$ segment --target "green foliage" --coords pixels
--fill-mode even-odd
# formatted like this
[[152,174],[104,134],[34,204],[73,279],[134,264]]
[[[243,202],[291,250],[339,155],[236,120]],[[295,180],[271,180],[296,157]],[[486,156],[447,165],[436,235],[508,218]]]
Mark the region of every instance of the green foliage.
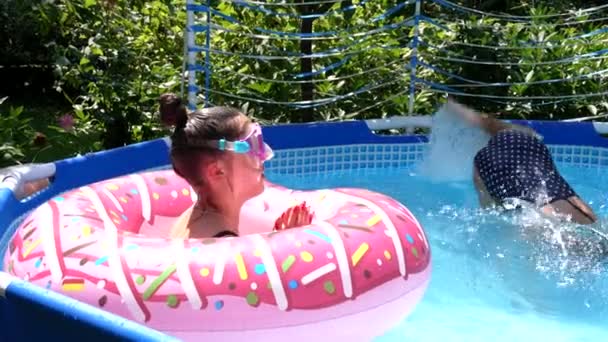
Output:
[[[98,137],[92,134],[84,127],[74,128],[69,132],[55,125],[44,125],[45,129],[39,129],[40,123],[35,120],[33,116],[28,116],[23,106],[13,106],[9,105],[0,110],[0,142],[0,168],[26,161],[37,161],[41,162],[54,160],[66,156],[62,154],[56,154],[57,149],[67,150],[76,153],[92,150],[86,146],[93,146]],[[0,98],[0,106],[7,101],[8,97]]]
[[[561,119],[602,113],[606,97],[575,97],[584,94],[601,93],[607,90],[605,73],[597,73],[608,68],[606,55],[572,60],[574,56],[585,56],[603,50],[608,38],[608,33],[595,34],[587,37],[575,38],[606,26],[601,11],[581,14],[573,20],[571,16],[551,16],[571,10],[573,4],[588,8],[592,3],[552,2],[536,1],[535,5],[522,1],[510,1],[502,10],[515,15],[535,16],[531,23],[507,21],[489,17],[468,16],[427,2],[422,12],[428,17],[435,18],[452,29],[447,32],[427,22],[422,22],[419,33],[423,41],[431,46],[442,46],[442,51],[422,44],[419,49],[420,60],[450,74],[485,83],[518,83],[510,86],[474,85],[422,66],[416,69],[416,78],[448,86],[475,96],[462,96],[460,100],[484,111],[507,112],[509,117],[536,119]],[[413,38],[413,28],[405,26],[375,33],[381,26],[402,23],[413,15],[412,5],[379,21],[371,21],[396,5],[396,1],[385,0],[380,2],[357,2],[354,10],[339,14],[333,13],[343,5],[337,2],[329,11],[329,15],[315,19],[314,32],[351,30],[358,33],[374,30],[372,34],[348,38],[345,33],[336,39],[314,40],[314,53],[325,52],[355,43],[342,51],[331,56],[314,58],[314,71],[348,59],[341,67],[314,76],[316,100],[338,96],[341,100],[315,107],[316,120],[362,119],[408,113],[410,74],[408,68],[412,52],[406,44]],[[252,56],[281,56],[300,53],[298,40],[279,39],[275,36],[265,36],[259,32],[275,31],[300,32],[297,7],[268,6],[269,10],[284,15],[278,17],[227,2],[218,2],[216,9],[237,19],[238,24],[213,15],[213,21],[230,31],[212,30],[211,55],[212,72],[209,99],[212,104],[247,105],[257,117],[270,122],[297,121],[300,111],[288,102],[301,100],[300,84],[284,81],[298,81],[299,59],[262,61],[249,57],[238,57],[233,54]],[[418,81],[414,109],[416,113],[431,114],[446,92],[431,89]],[[537,44],[534,48],[521,49],[523,44]],[[198,83],[204,85],[204,75],[199,74]],[[199,36],[198,45],[204,45],[204,36]],[[476,45],[499,46],[497,50]],[[481,8],[490,2],[476,2]],[[480,65],[476,61],[488,62]]]
[[[327,56],[313,58],[313,73],[335,64],[340,66],[314,76],[315,94],[314,101],[325,103],[315,107],[315,120],[337,120],[376,117],[403,113],[403,101],[407,102],[405,90],[409,87],[409,73],[407,69],[409,50],[406,46],[411,27],[402,24],[412,15],[411,10],[396,13],[384,19],[371,22],[370,18],[377,18],[399,2],[393,1],[355,2],[356,7],[351,11],[339,12],[342,3],[333,4],[326,16],[315,19],[313,28],[315,33],[322,34],[324,39],[314,39],[313,44],[313,54],[326,54]],[[301,21],[296,7],[272,6],[268,8],[281,16],[271,16],[258,10],[246,9],[234,3],[222,2],[216,8],[236,18],[241,25],[213,15],[213,21],[231,31],[213,30],[211,46],[216,52],[211,54],[212,78],[210,100],[213,104],[247,105],[251,114],[266,122],[297,121],[301,111],[292,103],[302,99],[300,86],[304,77],[297,77],[300,72],[300,58],[262,60],[223,54],[227,52],[250,56],[279,56],[300,55],[300,40],[261,33],[265,31],[281,31],[299,34]],[[377,29],[392,24],[400,24],[394,29]],[[199,75],[198,84],[204,84],[204,75]],[[198,44],[203,46],[205,36],[200,36]],[[339,95],[339,101],[325,100]],[[371,87],[372,91],[363,91],[365,87]],[[269,100],[280,104],[264,103]]]
[[[538,16],[531,23],[515,22],[506,23],[502,20],[472,17],[465,21],[452,21],[450,34],[443,33],[426,23],[424,34],[427,41],[435,46],[444,44],[449,51],[438,51],[434,49],[423,49],[422,53],[426,55],[432,64],[443,70],[473,80],[490,83],[498,82],[519,83],[511,86],[462,86],[465,82],[438,74],[429,75],[434,82],[451,86],[468,93],[495,96],[496,98],[461,97],[461,101],[469,103],[479,109],[492,112],[507,111],[510,117],[533,119],[561,119],[600,114],[607,111],[608,97],[583,97],[564,99],[557,98],[606,92],[608,85],[607,79],[608,61],[605,49],[608,38],[608,33],[600,30],[606,26],[606,20],[598,20],[602,12],[579,16],[575,19],[549,16],[566,11],[570,3],[562,2],[560,7],[539,2],[532,8],[522,0],[520,7],[527,7],[526,12],[518,14]],[[509,63],[510,65],[483,65],[446,60],[446,58]],[[499,47],[495,49],[461,45],[460,42]],[[582,22],[589,19],[596,20],[586,23]],[[525,100],[526,96],[535,99]]]
[[[20,117],[23,111],[23,107],[19,107],[15,108],[11,106],[9,112],[1,116],[0,117],[0,139],[4,142],[0,147],[0,165],[12,163],[25,157],[25,146],[29,145],[28,143],[32,141],[34,137],[34,132],[30,129],[29,124],[30,119],[24,119]],[[0,102],[4,102],[7,98],[3,98]]]
[[[34,111],[26,112],[24,106],[2,106],[0,110],[0,159],[0,168],[24,162],[47,162],[73,155],[91,152],[102,148],[96,120],[88,115],[81,112],[69,116],[74,118],[74,125],[68,128],[60,127],[58,122],[47,122],[44,118],[45,112],[38,112]],[[8,98],[0,98],[0,106],[4,104]]]
[[[180,81],[179,69],[182,59],[181,50],[184,16],[183,11],[176,12],[172,1],[87,0],[81,1],[64,0],[36,6],[46,27],[54,27],[59,33],[49,44],[56,77],[55,90],[65,95],[78,117],[90,116],[101,125],[103,147],[108,148],[152,138],[159,134],[155,118],[156,100],[161,92],[175,90]],[[181,9],[185,4],[175,3]]]
[[[164,134],[157,122],[157,97],[164,92],[179,92],[184,54],[183,37],[186,20],[185,0],[53,0],[4,0],[0,6],[0,36],[9,37],[0,54],[0,76],[16,81],[0,85],[0,92],[8,92],[9,98],[0,108],[3,163],[55,158],[151,139]],[[416,77],[474,94],[509,98],[460,97],[461,101],[488,112],[507,111],[509,116],[536,119],[560,119],[608,113],[608,99],[604,98],[581,98],[555,103],[554,99],[522,101],[520,97],[552,97],[603,92],[608,89],[605,74],[582,79],[584,75],[608,69],[608,58],[582,59],[558,64],[553,62],[605,49],[608,33],[597,34],[584,38],[573,38],[606,26],[605,20],[582,24],[575,21],[601,18],[604,12],[582,14],[576,18],[542,17],[547,14],[566,12],[575,6],[588,7],[601,3],[590,1],[495,1],[461,0],[462,5],[514,15],[536,15],[532,25],[464,14],[424,1],[423,14],[451,28],[449,33],[423,21],[419,29],[424,42],[445,49],[438,50],[422,44],[419,49],[419,59],[449,73],[480,82],[522,82],[511,86],[474,86],[422,66],[416,68]],[[339,96],[339,101],[328,101],[314,108],[314,120],[341,120],[375,118],[408,113],[411,51],[408,45],[414,33],[412,25],[404,25],[414,13],[411,5],[384,17],[379,17],[401,1],[395,0],[337,2],[313,22],[313,33],[327,32],[330,39],[314,39],[313,53],[328,53],[312,59],[313,71],[327,70],[314,75],[314,102]],[[302,21],[297,16],[307,11],[298,11],[295,6],[265,6],[266,10],[281,14],[275,16],[228,1],[212,0],[212,6],[223,14],[236,18],[238,24],[214,14],[213,23],[224,28],[211,28],[210,89],[199,94],[201,105],[208,94],[211,104],[236,106],[265,123],[301,121],[303,110],[294,105],[302,100],[300,65],[301,42],[295,37],[280,39],[268,31],[301,32]],[[414,112],[431,115],[446,94],[417,83]],[[543,44],[547,48],[505,49],[487,49],[463,44],[522,46],[525,42]],[[67,114],[74,118],[74,128],[67,130],[57,127],[57,118]],[[513,65],[471,64],[453,59],[509,62]],[[251,56],[297,56],[293,58],[260,60]],[[196,81],[201,88],[205,88],[205,74],[198,72]],[[195,43],[204,47],[206,33],[198,33]],[[534,83],[564,78],[573,79],[568,82]],[[41,134],[46,138],[44,146],[35,145]],[[198,63],[205,64],[205,52],[200,52]],[[199,13],[196,20],[202,24],[206,18]],[[338,11],[352,4],[353,8],[345,12]],[[540,61],[548,64],[531,66]],[[393,24],[388,30],[378,29]]]

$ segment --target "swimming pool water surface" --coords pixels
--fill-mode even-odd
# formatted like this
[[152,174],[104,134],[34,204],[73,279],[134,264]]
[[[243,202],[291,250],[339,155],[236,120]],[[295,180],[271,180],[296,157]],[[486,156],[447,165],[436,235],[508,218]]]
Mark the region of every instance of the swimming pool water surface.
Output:
[[[605,274],[607,268],[596,258],[565,256],[563,251],[552,244],[522,234],[522,223],[540,221],[538,217],[525,213],[500,215],[496,212],[479,210],[473,183],[468,179],[441,181],[419,174],[416,166],[405,169],[375,169],[338,172],[307,176],[290,176],[269,174],[269,180],[292,188],[307,189],[342,187],[355,187],[366,188],[387,194],[402,202],[415,214],[427,233],[431,246],[433,261],[433,271],[430,285],[423,300],[408,319],[376,341],[492,341],[501,342],[546,340],[551,341],[599,341],[608,339],[608,278]],[[607,181],[608,170],[558,165],[564,176],[601,217],[608,211]],[[606,231],[601,221],[598,230]]]
[[[431,246],[433,268],[429,288],[413,313],[398,326],[376,340],[381,342],[396,341],[502,342],[523,341],[579,342],[608,340],[608,265],[603,264],[599,254],[564,249],[559,239],[559,230],[566,229],[574,232],[593,246],[600,245],[601,239],[588,228],[565,224],[557,225],[539,217],[532,212],[502,213],[479,210],[477,197],[471,178],[471,163],[474,154],[488,138],[471,129],[450,121],[450,116],[440,111],[435,118],[429,143],[366,144],[278,150],[275,158],[267,163],[267,176],[270,181],[295,189],[313,189],[343,187],[365,188],[389,195],[403,203],[414,213],[425,230]],[[597,213],[601,221],[594,229],[608,234],[608,148],[550,147],[563,176]],[[13,232],[9,229],[0,243],[0,250],[6,249],[6,242]],[[608,239],[604,250],[608,256]]]

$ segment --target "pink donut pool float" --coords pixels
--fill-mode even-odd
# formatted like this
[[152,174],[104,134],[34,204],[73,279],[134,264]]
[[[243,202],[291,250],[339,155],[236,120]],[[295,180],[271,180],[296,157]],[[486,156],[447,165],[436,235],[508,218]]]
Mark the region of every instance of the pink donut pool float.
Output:
[[[130,175],[93,184],[70,191],[48,201],[29,214],[18,228],[4,257],[4,268],[12,275],[185,340],[273,340],[308,341],[312,338],[368,341],[395,326],[410,314],[425,292],[431,273],[431,254],[425,233],[413,214],[403,205],[386,195],[362,189],[342,188],[311,191],[296,191],[267,183],[264,193],[246,203],[241,214],[241,236],[236,238],[204,239],[167,239],[168,231],[179,215],[192,205],[196,197],[186,182],[171,171],[164,170]],[[311,225],[277,232],[270,231],[276,218],[289,207],[305,200],[316,214]]]

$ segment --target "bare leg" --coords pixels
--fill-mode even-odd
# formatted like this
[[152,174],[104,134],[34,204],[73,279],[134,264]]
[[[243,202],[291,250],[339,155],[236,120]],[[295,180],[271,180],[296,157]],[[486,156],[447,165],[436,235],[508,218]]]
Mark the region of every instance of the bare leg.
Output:
[[476,167],[474,167],[473,173],[473,179],[475,187],[477,191],[480,204],[481,207],[484,208],[490,207],[496,204],[496,202],[493,197],[489,194],[485,185],[483,181],[480,176]]
[[493,118],[487,114],[479,113],[457,102],[450,98],[448,98],[447,107],[454,112],[471,125],[478,127],[488,134],[492,136],[496,135],[500,131],[509,129],[521,131],[533,135],[537,135],[535,131],[528,127],[509,123]]
[[541,209],[547,214],[556,215],[567,215],[571,217],[573,221],[582,224],[592,224],[597,221],[597,217],[591,208],[577,196],[568,197],[568,200],[559,200],[545,206]]

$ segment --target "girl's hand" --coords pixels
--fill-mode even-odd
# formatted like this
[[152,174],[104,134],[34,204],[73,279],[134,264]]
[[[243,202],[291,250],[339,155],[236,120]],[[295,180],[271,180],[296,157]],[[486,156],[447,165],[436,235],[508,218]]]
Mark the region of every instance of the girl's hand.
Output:
[[311,223],[314,215],[311,211],[310,207],[306,206],[306,202],[303,202],[302,204],[292,207],[286,210],[276,221],[274,227],[274,231],[280,230],[303,226]]

